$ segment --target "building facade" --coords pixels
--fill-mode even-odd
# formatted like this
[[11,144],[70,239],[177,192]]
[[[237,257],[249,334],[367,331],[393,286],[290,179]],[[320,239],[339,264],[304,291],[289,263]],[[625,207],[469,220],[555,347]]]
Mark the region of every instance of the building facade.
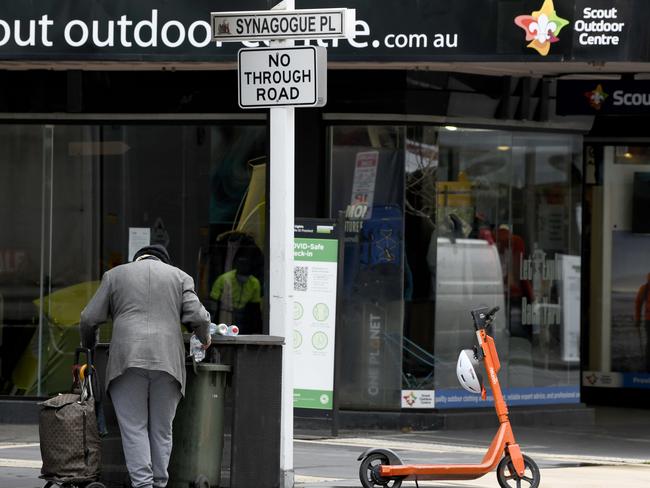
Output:
[[[297,1],[297,8],[340,7],[356,8],[356,38],[310,42],[328,47],[328,103],[324,108],[296,110],[296,218],[334,219],[345,214],[345,234],[338,303],[336,392],[339,408],[353,410],[450,409],[484,406],[458,386],[454,367],[459,350],[474,344],[469,309],[482,305],[501,307],[494,333],[502,363],[501,379],[510,405],[567,404],[604,400],[611,388],[634,401],[648,386],[646,309],[640,289],[650,268],[645,259],[647,217],[637,208],[644,200],[648,159],[642,128],[647,96],[641,74],[648,69],[648,32],[640,21],[649,8],[644,1],[559,1],[324,1],[318,5]],[[268,10],[275,2],[136,2],[98,0],[79,6],[58,0],[4,3],[0,19],[0,200],[0,394],[9,399],[43,397],[69,388],[69,368],[78,339],[78,315],[107,269],[128,262],[140,243],[158,242],[167,246],[175,264],[194,276],[201,299],[223,320],[237,321],[247,333],[268,332],[266,194],[268,132],[266,111],[241,111],[237,95],[236,45],[211,42],[210,10]],[[607,108],[619,99],[633,109]],[[243,275],[247,285],[237,288],[236,275]],[[628,84],[610,89],[607,82]],[[110,341],[110,326],[101,332]]]

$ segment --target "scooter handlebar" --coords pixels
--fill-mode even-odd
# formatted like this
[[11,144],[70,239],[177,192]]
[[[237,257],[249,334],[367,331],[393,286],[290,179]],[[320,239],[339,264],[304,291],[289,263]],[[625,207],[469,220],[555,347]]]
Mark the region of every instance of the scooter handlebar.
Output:
[[488,307],[483,307],[470,311],[474,321],[474,325],[476,330],[485,329],[491,324],[497,311],[501,308],[497,306],[489,310]]

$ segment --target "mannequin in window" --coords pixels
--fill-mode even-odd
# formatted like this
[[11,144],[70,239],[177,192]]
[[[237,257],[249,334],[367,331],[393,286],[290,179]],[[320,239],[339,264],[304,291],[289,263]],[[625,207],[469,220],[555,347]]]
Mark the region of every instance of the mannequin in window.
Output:
[[217,323],[224,323],[228,325],[236,324],[239,328],[241,334],[258,334],[262,332],[261,313],[261,287],[260,282],[252,273],[251,258],[244,252],[240,252],[234,257],[232,269],[220,275],[213,283],[209,297],[216,302]]

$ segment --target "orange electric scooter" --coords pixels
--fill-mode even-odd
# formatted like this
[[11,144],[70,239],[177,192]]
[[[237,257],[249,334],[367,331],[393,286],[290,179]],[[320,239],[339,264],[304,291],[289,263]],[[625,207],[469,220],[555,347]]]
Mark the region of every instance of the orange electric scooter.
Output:
[[509,419],[507,406],[503,397],[498,378],[500,364],[493,337],[487,332],[499,307],[488,310],[488,306],[471,311],[479,345],[473,351],[468,349],[461,352],[457,367],[457,374],[461,383],[468,391],[481,394],[482,398],[486,400],[486,391],[480,375],[474,369],[482,358],[494,398],[494,403],[500,426],[488,450],[480,464],[461,464],[439,465],[418,464],[404,465],[396,453],[388,449],[370,448],[360,455],[358,460],[362,461],[359,470],[361,483],[364,488],[375,488],[379,487],[398,488],[404,480],[443,480],[466,480],[478,478],[493,470],[496,466],[498,484],[503,488],[537,488],[540,483],[540,471],[536,464],[530,457],[523,455],[515,439]]

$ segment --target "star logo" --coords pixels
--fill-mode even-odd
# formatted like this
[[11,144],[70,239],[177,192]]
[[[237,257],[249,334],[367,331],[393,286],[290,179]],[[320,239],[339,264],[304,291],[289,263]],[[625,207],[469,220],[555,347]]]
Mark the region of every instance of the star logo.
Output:
[[413,391],[412,391],[403,396],[403,397],[406,403],[410,406],[411,406],[414,404],[417,399],[417,397]]
[[600,110],[604,102],[609,95],[604,91],[602,85],[598,84],[594,90],[585,92],[584,95],[587,99],[589,104],[592,108],[596,110]]
[[521,15],[515,18],[514,22],[526,32],[526,40],[531,42],[526,46],[536,50],[540,55],[545,56],[548,54],[551,44],[559,40],[558,36],[562,28],[569,24],[569,21],[560,17],[556,13],[553,0],[545,0],[540,10],[532,12],[531,15]]

